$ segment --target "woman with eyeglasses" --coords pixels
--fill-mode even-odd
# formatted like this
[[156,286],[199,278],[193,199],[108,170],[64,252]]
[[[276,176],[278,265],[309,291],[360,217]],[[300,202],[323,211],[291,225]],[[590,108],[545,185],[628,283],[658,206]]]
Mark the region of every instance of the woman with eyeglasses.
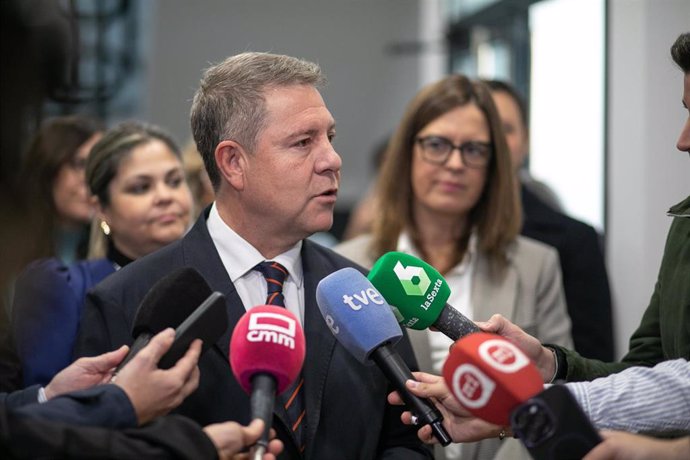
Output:
[[[366,267],[371,267],[378,257],[389,251],[403,251],[425,260],[442,274],[452,289],[448,302],[471,319],[485,321],[498,312],[546,343],[571,346],[570,322],[566,309],[557,254],[553,248],[520,236],[521,213],[510,156],[501,123],[488,88],[461,75],[452,75],[422,89],[410,103],[386,151],[377,184],[378,208],[372,232],[341,244],[335,250]],[[437,458],[507,458],[529,458],[516,439],[497,439],[449,446],[438,452]],[[439,332],[408,330],[421,369],[439,375],[452,341]]]
[[86,164],[85,174],[98,224],[93,226],[89,246],[89,259],[67,264],[56,258],[41,259],[29,265],[17,280],[12,311],[12,325],[17,351],[20,358],[25,386],[48,383],[57,372],[71,363],[82,307],[87,291],[107,276],[136,259],[153,252],[182,237],[189,227],[192,216],[192,197],[186,182],[181,151],[173,139],[158,127],[138,122],[125,122],[107,131],[92,149]]

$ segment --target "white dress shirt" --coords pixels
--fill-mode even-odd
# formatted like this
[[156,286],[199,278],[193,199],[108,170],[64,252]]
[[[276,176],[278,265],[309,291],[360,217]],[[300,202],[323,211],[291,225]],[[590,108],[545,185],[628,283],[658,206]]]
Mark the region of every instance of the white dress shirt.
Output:
[[[261,272],[253,269],[257,264],[267,260],[260,252],[238,234],[224,222],[218,212],[215,201],[210,210],[207,222],[207,228],[224,266],[246,310],[256,305],[266,305],[267,289],[267,283]],[[302,261],[300,255],[302,242],[298,241],[292,248],[270,260],[280,263],[287,269],[288,275],[283,285],[283,292],[286,308],[298,317],[301,324],[304,325],[304,293]]]
[[[473,232],[468,243],[468,249],[462,261],[443,276],[450,288],[450,295],[447,302],[471,320],[473,312],[471,301],[472,276],[474,272],[476,259],[476,236]],[[434,373],[441,375],[443,366],[449,353],[449,348],[454,341],[439,332],[426,329],[430,346]],[[402,232],[398,239],[397,250],[420,258],[407,232]]]

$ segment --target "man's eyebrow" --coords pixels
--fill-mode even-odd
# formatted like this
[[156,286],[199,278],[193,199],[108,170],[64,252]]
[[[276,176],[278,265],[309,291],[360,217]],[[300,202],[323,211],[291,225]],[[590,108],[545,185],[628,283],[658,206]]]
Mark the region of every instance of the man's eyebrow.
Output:
[[[298,137],[302,135],[316,136],[322,130],[319,128],[304,128],[306,129],[296,130],[287,137],[293,138],[291,137]],[[328,132],[335,131],[335,121],[328,126],[326,130]]]

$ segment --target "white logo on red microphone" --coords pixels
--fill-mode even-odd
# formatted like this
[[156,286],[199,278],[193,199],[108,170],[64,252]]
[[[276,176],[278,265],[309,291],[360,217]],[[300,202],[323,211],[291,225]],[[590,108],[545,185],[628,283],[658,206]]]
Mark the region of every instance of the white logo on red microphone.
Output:
[[273,343],[285,346],[291,349],[295,349],[296,320],[287,316],[270,312],[260,312],[250,313],[247,336],[247,340],[251,342],[264,342]]
[[509,373],[514,373],[527,366],[530,362],[526,355],[517,347],[511,343],[501,339],[490,339],[480,344],[478,348],[478,353],[482,360],[500,372]]
[[496,386],[495,382],[492,380],[474,365],[468,363],[464,363],[457,367],[452,376],[452,390],[455,396],[460,402],[464,406],[471,409],[478,409],[484,407],[492,396]]

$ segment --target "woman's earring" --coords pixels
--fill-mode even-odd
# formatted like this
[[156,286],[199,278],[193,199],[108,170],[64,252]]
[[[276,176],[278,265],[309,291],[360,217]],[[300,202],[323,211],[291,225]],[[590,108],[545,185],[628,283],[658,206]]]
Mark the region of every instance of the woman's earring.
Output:
[[108,224],[103,220],[100,222],[100,226],[102,231],[106,236],[110,235],[111,231],[111,230]]

